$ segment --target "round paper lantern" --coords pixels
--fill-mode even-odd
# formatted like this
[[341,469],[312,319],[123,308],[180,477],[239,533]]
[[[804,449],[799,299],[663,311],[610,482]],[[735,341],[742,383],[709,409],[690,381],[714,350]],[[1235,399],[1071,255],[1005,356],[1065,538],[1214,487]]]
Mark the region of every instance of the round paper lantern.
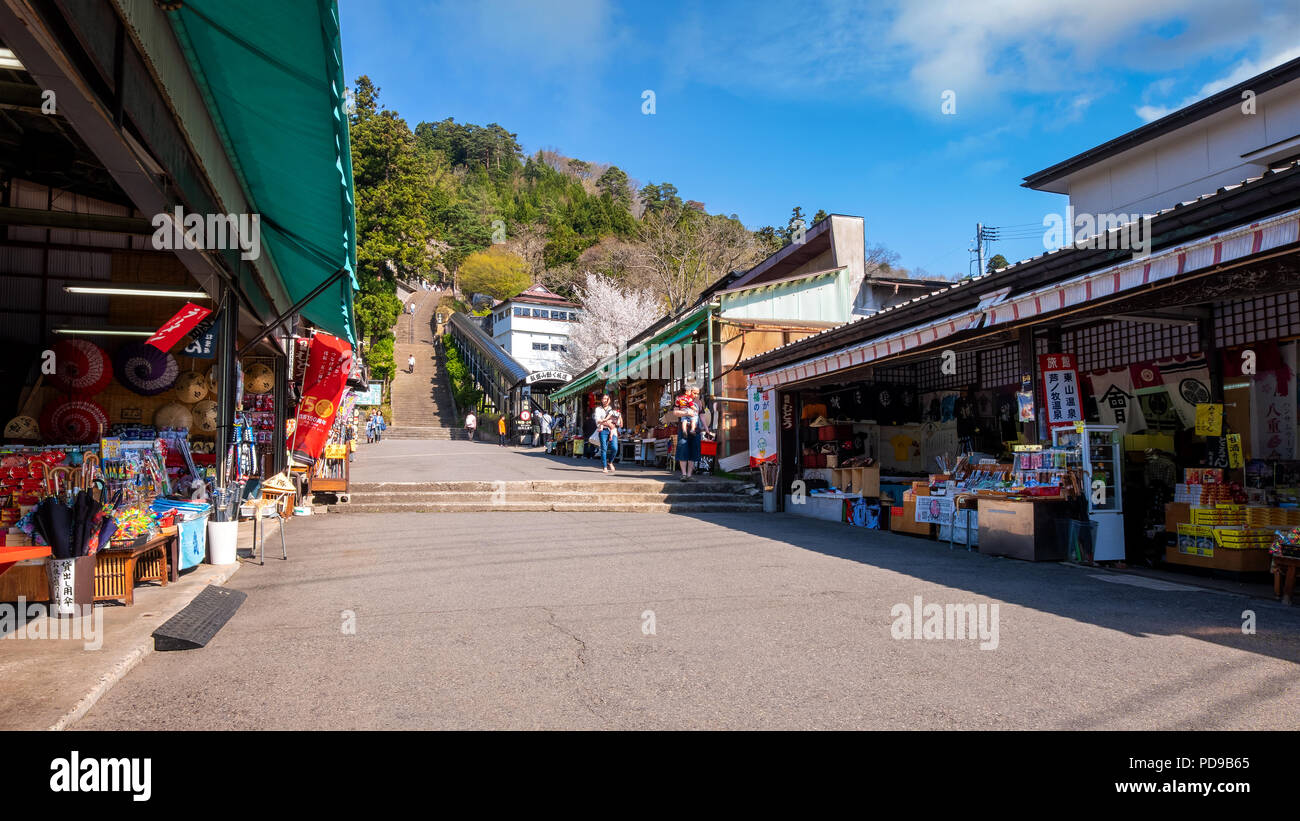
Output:
[[[235,369],[236,381],[235,386],[234,401],[236,405],[241,404],[244,387],[244,373],[237,359],[235,365]],[[207,379],[211,395],[215,398],[219,396],[219,385],[218,370],[216,364],[208,370]]]
[[196,404],[192,409],[193,423],[190,429],[208,435],[214,434],[217,428],[217,403],[212,400],[205,400]]
[[180,375],[175,386],[175,390],[180,402],[191,404],[202,400],[208,396],[209,390],[206,378],[203,374],[193,371],[189,371]]
[[93,442],[109,429],[108,415],[100,405],[88,399],[61,397],[47,404],[42,411],[41,429],[47,441],[59,443],[80,444]]
[[257,394],[264,394],[270,392],[274,384],[274,371],[266,365],[261,363],[256,363],[249,366],[244,375],[245,388],[246,392]]
[[179,368],[175,357],[146,344],[138,343],[124,346],[117,352],[116,363],[119,379],[134,392],[146,396],[158,395],[171,388],[175,383],[179,374]]
[[154,425],[160,428],[173,428],[190,429],[193,424],[193,416],[189,408],[179,402],[171,402],[157,409],[154,416]]
[[10,420],[4,428],[4,434],[5,439],[26,440],[36,440],[40,438],[37,420],[29,416],[19,416]]
[[50,376],[50,383],[60,391],[78,395],[89,396],[100,392],[112,381],[113,369],[108,356],[103,349],[91,342],[80,339],[64,339],[53,345],[56,372]]

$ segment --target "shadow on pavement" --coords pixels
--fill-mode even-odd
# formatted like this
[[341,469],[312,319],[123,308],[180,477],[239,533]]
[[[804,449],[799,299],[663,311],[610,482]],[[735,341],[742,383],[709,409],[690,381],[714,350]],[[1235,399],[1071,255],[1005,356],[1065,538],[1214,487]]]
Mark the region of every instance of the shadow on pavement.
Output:
[[[947,548],[946,543],[786,514],[683,514],[787,545],[899,573],[930,584],[944,586],[1135,636],[1183,636],[1246,652],[1258,654],[1300,664],[1300,607],[1207,589],[1160,590],[1128,583],[1129,574],[1048,562],[1036,563]],[[1256,634],[1243,633],[1243,611],[1254,611]],[[916,595],[933,596],[930,587],[918,585]]]

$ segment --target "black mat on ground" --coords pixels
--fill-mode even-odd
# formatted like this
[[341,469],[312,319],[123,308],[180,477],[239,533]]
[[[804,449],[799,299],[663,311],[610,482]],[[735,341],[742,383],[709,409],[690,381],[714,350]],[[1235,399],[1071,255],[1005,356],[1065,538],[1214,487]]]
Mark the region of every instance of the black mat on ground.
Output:
[[182,650],[200,648],[206,645],[233,615],[247,598],[247,594],[241,591],[213,585],[209,585],[187,606],[153,632],[156,651]]

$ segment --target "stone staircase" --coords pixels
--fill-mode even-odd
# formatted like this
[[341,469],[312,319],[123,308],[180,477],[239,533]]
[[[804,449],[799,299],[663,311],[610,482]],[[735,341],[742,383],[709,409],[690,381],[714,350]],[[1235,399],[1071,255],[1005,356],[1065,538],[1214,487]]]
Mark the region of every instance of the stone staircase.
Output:
[[748,485],[734,481],[702,479],[686,483],[675,480],[631,479],[584,482],[531,480],[527,481],[460,481],[413,483],[352,483],[348,502],[329,505],[330,513],[383,513],[406,512],[435,513],[466,512],[549,512],[694,513],[734,512],[762,512],[762,497],[747,491]]
[[[392,423],[384,434],[384,439],[466,439],[467,435],[452,409],[448,379],[441,363],[434,336],[434,315],[440,294],[432,291],[413,294],[417,307],[415,315],[403,313],[395,327],[395,353],[398,369],[391,386]],[[416,361],[415,374],[406,373],[407,358],[414,354]]]

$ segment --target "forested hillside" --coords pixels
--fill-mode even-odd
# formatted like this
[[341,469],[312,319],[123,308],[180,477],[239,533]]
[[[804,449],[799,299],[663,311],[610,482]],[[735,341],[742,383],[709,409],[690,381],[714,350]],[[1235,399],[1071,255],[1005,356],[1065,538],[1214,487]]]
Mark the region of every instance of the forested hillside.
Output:
[[412,129],[397,112],[382,106],[378,88],[364,75],[356,81],[350,119],[358,230],[358,317],[372,370],[378,379],[392,376],[392,326],[402,308],[395,295],[396,280],[423,277],[504,299],[536,280],[564,295],[573,295],[588,273],[603,274],[622,286],[650,292],[667,311],[687,306],[707,284],[731,270],[749,266],[789,241],[794,220],[804,218],[796,208],[787,227],[748,231],[735,216],[711,215],[702,203],[684,199],[673,184],[634,181],[619,167],[567,157],[552,149],[525,155],[515,134],[494,123],[483,126],[453,121],[421,122]]

